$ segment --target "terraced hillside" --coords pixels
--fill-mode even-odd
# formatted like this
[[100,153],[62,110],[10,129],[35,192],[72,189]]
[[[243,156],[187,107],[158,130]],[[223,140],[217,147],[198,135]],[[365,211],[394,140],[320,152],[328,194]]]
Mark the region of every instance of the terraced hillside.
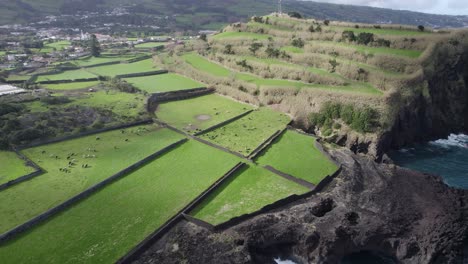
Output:
[[466,31],[439,32],[413,26],[393,25],[372,25],[290,18],[286,15],[273,14],[265,17],[253,17],[248,23],[234,23],[205,41],[199,40],[175,49],[172,55],[161,55],[160,60],[168,69],[190,77],[211,86],[216,87],[218,92],[245,102],[273,107],[291,115],[296,126],[312,131],[323,137],[351,148],[378,156],[380,140],[385,133],[393,129],[401,111],[416,97],[427,92],[428,86],[426,80],[431,78],[432,57],[445,45],[461,48]]

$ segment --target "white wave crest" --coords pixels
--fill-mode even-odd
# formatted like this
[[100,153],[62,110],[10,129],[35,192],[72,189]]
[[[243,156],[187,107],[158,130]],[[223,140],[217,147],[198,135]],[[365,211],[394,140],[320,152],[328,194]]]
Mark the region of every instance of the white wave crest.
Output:
[[452,147],[457,147],[468,148],[468,135],[461,134],[457,135],[456,134],[452,134],[446,139],[441,139],[434,141],[430,142],[430,144],[439,146],[447,148]]

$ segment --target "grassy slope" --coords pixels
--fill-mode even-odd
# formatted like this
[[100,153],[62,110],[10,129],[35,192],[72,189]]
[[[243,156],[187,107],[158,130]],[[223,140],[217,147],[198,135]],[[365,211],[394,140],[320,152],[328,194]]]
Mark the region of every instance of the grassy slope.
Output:
[[240,171],[229,181],[224,184],[208,197],[190,214],[193,216],[215,225],[222,223],[234,217],[253,212],[258,210],[267,205],[293,194],[302,194],[308,191],[308,189],[291,181],[285,179],[255,165],[252,165]]
[[7,263],[28,263],[32,262],[47,263],[112,263],[125,254],[133,247],[180,210],[236,164],[239,160],[233,156],[194,141],[190,141],[175,149],[128,176],[118,181],[42,225],[35,228],[26,234],[0,248],[0,262]]
[[[217,124],[250,110],[252,107],[248,105],[236,102],[230,99],[217,95],[209,95],[181,101],[177,101],[160,104],[156,113],[157,117],[161,120],[170,124],[178,128],[192,132],[197,128],[203,130]],[[207,120],[198,120],[196,117],[200,115],[207,115],[211,118]]]
[[414,50],[398,49],[383,47],[371,47],[362,45],[358,45],[347,43],[338,42],[324,41],[313,41],[310,43],[329,46],[336,46],[334,45],[342,46],[347,48],[354,49],[357,51],[364,53],[377,54],[384,54],[396,56],[400,56],[412,58],[418,58],[422,53],[422,51]]
[[[140,132],[140,136],[136,135],[137,128],[126,129],[123,135],[120,130],[99,134],[100,140],[96,140],[96,136],[91,136],[24,150],[23,153],[48,172],[31,180],[12,187],[0,193],[0,234],[24,222],[75,195],[89,187],[109,177],[117,172],[181,138],[181,136],[167,129],[160,129],[154,126],[146,126],[149,130]],[[70,168],[70,173],[59,172],[59,168],[68,168],[67,157],[69,153],[75,153],[76,165]],[[83,155],[96,155],[96,158],[83,158]],[[82,164],[88,164],[90,168],[82,168]],[[88,148],[94,149],[98,152],[88,151]],[[124,141],[129,138],[129,142]],[[60,159],[55,159],[56,155]]]
[[288,130],[271,146],[267,149],[265,153],[257,159],[257,162],[262,165],[269,165],[283,172],[310,182],[317,185],[324,177],[331,174],[337,170],[337,167],[314,146],[315,138],[292,131]]
[[[383,93],[370,85],[359,83],[352,83],[352,85],[344,86],[316,85],[303,83],[303,82],[279,79],[264,79],[255,75],[244,73],[240,73],[226,68],[218,64],[214,63],[199,55],[191,53],[182,55],[186,62],[196,69],[202,71],[203,71],[218,77],[230,77],[232,74],[237,79],[256,84],[257,86],[284,87],[294,87],[299,89],[304,88],[310,88],[336,91],[341,92],[356,92],[380,95]],[[315,73],[324,74],[322,70],[309,67],[311,71],[314,71]],[[269,62],[274,60],[265,60]],[[262,60],[261,58],[256,60]],[[280,64],[286,64],[285,62]]]
[[55,90],[73,90],[86,88],[98,85],[101,82],[97,81],[93,81],[89,82],[77,82],[58,84],[47,84],[43,85],[46,89]]
[[133,63],[127,63],[112,65],[89,68],[88,71],[101,76],[112,76],[124,74],[136,73],[154,71],[160,68],[155,67],[151,58],[146,60],[140,61]]
[[26,165],[24,160],[20,159],[14,152],[6,151],[0,151],[0,185],[10,181],[22,176],[26,175],[35,171],[35,169]]
[[284,114],[271,110],[268,108],[261,108],[248,115],[232,123],[200,136],[204,139],[225,147],[233,151],[239,152],[244,155],[248,155],[258,146],[277,131],[283,129],[290,121],[289,117]]
[[136,87],[149,93],[173,91],[189,89],[203,87],[203,84],[191,79],[177,74],[170,73],[168,74],[164,74],[151,76],[130,78],[125,79],[127,82],[132,84]]
[[263,40],[268,39],[270,36],[266,34],[261,34],[246,32],[222,32],[224,33],[220,33],[211,37],[211,39],[215,40],[217,39],[236,38],[245,38]]

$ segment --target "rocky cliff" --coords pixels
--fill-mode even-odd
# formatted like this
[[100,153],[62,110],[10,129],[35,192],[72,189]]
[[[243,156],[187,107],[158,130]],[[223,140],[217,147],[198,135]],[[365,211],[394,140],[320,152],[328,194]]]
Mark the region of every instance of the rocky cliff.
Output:
[[339,263],[343,257],[353,253],[367,251],[378,252],[403,263],[461,263],[463,256],[463,243],[468,241],[468,191],[456,190],[448,187],[437,177],[418,173],[403,169],[393,165],[379,164],[346,151],[340,150],[331,153],[343,166],[343,170],[326,189],[317,195],[274,212],[260,216],[220,233],[213,233],[190,223],[182,222],[161,240],[140,256],[136,263],[273,263],[272,255],[284,255],[295,259],[301,263]]
[[411,91],[400,103],[400,108],[396,113],[394,124],[390,130],[381,136],[378,148],[378,152],[382,153],[391,148],[400,148],[414,143],[447,137],[451,133],[466,133],[468,129],[468,32],[458,32],[450,39],[437,44],[432,54],[423,64],[423,77],[421,83],[416,83],[414,87],[408,87]]

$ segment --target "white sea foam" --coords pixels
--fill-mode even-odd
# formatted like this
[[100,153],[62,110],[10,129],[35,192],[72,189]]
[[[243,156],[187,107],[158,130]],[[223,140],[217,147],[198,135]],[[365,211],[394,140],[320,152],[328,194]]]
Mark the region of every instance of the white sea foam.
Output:
[[446,139],[441,139],[434,141],[430,142],[430,144],[439,146],[447,148],[453,147],[457,147],[468,148],[468,135],[461,134],[457,135],[456,134],[452,134]]
[[296,264],[294,261],[290,260],[282,260],[279,258],[275,258],[274,261],[278,264]]

